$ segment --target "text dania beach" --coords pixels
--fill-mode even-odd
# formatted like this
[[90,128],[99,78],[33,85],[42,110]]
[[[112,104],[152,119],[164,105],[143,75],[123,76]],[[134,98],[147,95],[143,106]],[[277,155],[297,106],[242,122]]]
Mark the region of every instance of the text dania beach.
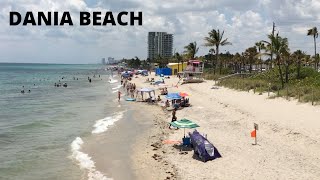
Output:
[[[110,25],[114,26],[118,25],[123,26],[128,26],[128,25],[132,26],[137,25],[142,26],[142,12],[129,12],[125,11],[119,12],[115,17],[112,12],[108,11],[104,13],[100,12],[79,12],[79,21],[80,26],[87,26],[92,24],[94,26],[105,26]],[[47,12],[46,14],[43,12],[37,12],[35,16],[34,13],[29,11],[24,14],[24,17],[21,13],[13,11],[14,12],[10,12],[10,26],[16,26],[20,24],[24,26],[30,25],[34,26],[38,25],[39,26],[44,25],[49,26],[53,25],[54,26],[62,26],[66,25],[73,26],[74,24],[71,16],[69,12]]]

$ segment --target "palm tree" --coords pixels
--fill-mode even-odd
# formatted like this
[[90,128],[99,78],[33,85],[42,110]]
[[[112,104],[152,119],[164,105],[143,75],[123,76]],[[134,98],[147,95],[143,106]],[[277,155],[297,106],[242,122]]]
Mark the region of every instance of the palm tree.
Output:
[[282,72],[281,65],[282,57],[287,53],[285,52],[289,52],[288,41],[288,39],[287,38],[283,38],[277,34],[275,35],[272,34],[268,35],[270,42],[266,41],[262,41],[267,44],[266,49],[266,53],[262,53],[260,54],[265,54],[269,56],[274,55],[275,57],[276,62],[278,66],[279,73],[279,77],[281,82],[282,89],[284,86],[284,80]]
[[182,61],[183,59],[181,55],[177,52],[174,54],[174,57],[178,63],[178,72],[180,68],[179,67],[179,63],[182,63],[182,71],[183,69],[183,65]]
[[[218,63],[219,57],[218,59],[219,52],[219,48],[220,46],[231,45],[230,41],[229,43],[227,38],[223,40],[224,31],[220,34],[219,28],[218,30],[212,29],[208,34],[209,36],[204,38],[205,42],[206,40],[205,46],[214,47],[215,47],[216,59],[216,63]],[[220,73],[221,75],[222,65],[222,61],[219,62],[220,69]],[[217,67],[215,66],[214,66],[214,62],[211,62],[215,69]]]
[[213,55],[215,52],[214,48],[210,48],[209,51],[210,59],[212,63],[212,67],[214,71],[214,75],[215,73],[215,71],[216,67],[215,69],[216,64],[215,64],[213,59]]
[[315,68],[317,71],[318,65],[317,57],[316,48],[316,38],[318,38],[318,34],[317,27],[312,27],[314,28],[309,29],[307,33],[307,36],[313,36],[314,42],[315,57]]
[[289,53],[289,49],[285,50],[284,51],[282,54],[282,58],[284,59],[285,69],[285,82],[288,83],[289,81],[289,68],[292,63],[291,59],[290,55],[291,57],[290,51]]
[[159,54],[157,54],[154,60],[154,62],[158,63],[160,68],[161,68],[165,67],[166,63],[164,58]]
[[296,50],[293,54],[293,58],[294,57],[297,68],[297,77],[295,78],[299,79],[300,77],[301,62],[303,58],[305,55],[305,53],[300,50]]
[[186,55],[187,53],[191,59],[194,59],[196,53],[198,52],[199,48],[198,46],[197,48],[197,43],[195,42],[190,42],[192,43],[188,43],[190,44],[184,47]]
[[234,55],[233,60],[233,61],[235,65],[234,64],[235,68],[234,66],[235,70],[235,73],[241,73],[241,56],[238,52]]
[[[265,48],[264,45],[264,43],[260,41],[261,42],[256,42],[255,45],[257,47],[259,54],[261,54],[261,50]],[[259,59],[260,67],[260,72],[262,72],[262,63],[263,65],[262,60],[260,55]]]
[[251,47],[245,50],[245,56],[248,57],[249,67],[249,71],[251,74],[252,70],[252,66],[255,61],[254,62],[256,55],[257,57],[258,52],[257,54],[257,50],[255,46]]

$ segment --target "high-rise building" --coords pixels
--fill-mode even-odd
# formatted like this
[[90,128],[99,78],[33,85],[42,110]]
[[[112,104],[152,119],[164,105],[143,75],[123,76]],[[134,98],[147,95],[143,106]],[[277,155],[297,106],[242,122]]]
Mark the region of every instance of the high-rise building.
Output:
[[105,58],[102,58],[102,64],[105,65],[106,63],[106,62]]
[[114,58],[112,57],[108,57],[108,64],[114,64],[116,62]]
[[172,57],[173,41],[173,34],[168,34],[165,32],[149,32],[148,35],[148,57],[151,61],[152,60],[158,57],[159,55],[163,58],[168,58]]

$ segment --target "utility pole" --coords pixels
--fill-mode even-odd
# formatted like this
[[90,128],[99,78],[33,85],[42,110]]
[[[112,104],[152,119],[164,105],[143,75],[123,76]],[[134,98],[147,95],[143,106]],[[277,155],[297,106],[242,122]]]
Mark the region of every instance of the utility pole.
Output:
[[[270,63],[271,61],[270,66],[270,70],[272,68],[273,58],[273,50],[272,52],[273,46],[273,42],[271,42],[271,52]],[[272,35],[274,38],[275,24],[275,23],[273,21]]]

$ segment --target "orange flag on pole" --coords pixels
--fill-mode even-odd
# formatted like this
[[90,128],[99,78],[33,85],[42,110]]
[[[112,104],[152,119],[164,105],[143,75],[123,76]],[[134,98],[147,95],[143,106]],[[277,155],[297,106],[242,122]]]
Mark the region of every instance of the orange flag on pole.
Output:
[[256,137],[256,130],[253,130],[251,133],[251,137]]

